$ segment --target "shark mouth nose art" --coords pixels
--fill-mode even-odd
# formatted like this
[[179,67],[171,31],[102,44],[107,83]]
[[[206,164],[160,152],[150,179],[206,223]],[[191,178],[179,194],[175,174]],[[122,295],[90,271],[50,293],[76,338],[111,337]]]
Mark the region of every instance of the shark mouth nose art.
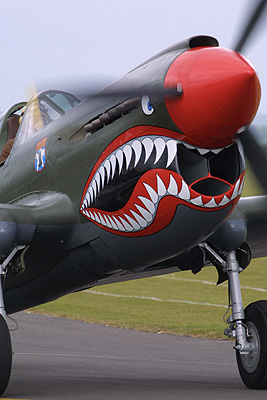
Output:
[[106,230],[120,235],[131,236],[140,236],[153,234],[162,229],[170,223],[178,205],[184,205],[198,211],[209,212],[221,209],[229,205],[235,205],[239,198],[244,184],[243,154],[235,143],[224,149],[209,149],[197,148],[175,138],[176,134],[166,129],[145,126],[133,128],[118,137],[105,149],[92,170],[84,190],[80,207],[80,213],[95,224]]

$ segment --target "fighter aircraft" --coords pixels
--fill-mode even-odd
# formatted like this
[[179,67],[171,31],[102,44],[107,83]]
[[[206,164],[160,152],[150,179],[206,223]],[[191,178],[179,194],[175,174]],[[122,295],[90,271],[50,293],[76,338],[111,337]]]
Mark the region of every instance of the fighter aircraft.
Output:
[[234,338],[237,361],[241,377],[247,388],[267,389],[267,300],[251,303],[244,311],[239,282],[239,273],[249,264],[251,257],[267,256],[267,196],[240,199],[244,183],[245,165],[242,141],[252,162],[255,154],[251,149],[256,146],[257,159],[262,156],[260,167],[254,167],[266,190],[266,182],[259,172],[266,171],[266,161],[248,128],[256,114],[260,100],[260,83],[254,68],[240,53],[250,33],[266,5],[266,1],[261,1],[235,49],[231,50],[219,47],[218,39],[208,36],[195,36],[176,44],[146,61],[119,80],[83,101],[68,93],[56,90],[42,91],[29,101],[15,104],[0,117],[0,174],[1,180],[0,205],[0,275],[0,394],[4,393],[10,377],[12,358],[11,342],[6,320],[7,315],[53,300],[68,293],[75,292],[98,285],[185,270],[197,273],[206,265],[213,264],[219,272],[218,284],[228,279],[231,302],[231,313],[226,335]]

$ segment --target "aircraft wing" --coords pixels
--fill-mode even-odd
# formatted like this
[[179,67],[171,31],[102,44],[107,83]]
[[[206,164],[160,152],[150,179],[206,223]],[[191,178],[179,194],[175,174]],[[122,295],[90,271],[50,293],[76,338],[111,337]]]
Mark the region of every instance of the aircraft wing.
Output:
[[42,191],[38,192],[34,192],[24,197],[22,197],[12,204],[0,204],[0,255],[6,257],[10,253],[17,244],[26,245],[31,244],[33,237],[41,239],[58,235],[62,237],[67,234],[67,227],[73,223],[74,218],[73,205],[71,200],[65,195],[57,192],[49,191]]

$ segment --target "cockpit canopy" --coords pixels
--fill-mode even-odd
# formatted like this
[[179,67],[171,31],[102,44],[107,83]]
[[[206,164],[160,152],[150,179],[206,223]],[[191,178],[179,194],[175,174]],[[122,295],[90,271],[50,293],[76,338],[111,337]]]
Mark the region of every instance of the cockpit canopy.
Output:
[[48,90],[41,92],[33,97],[25,108],[23,117],[19,127],[16,145],[19,145],[29,140],[34,135],[52,121],[57,119],[66,113],[80,103],[80,100],[68,93],[62,91],[52,90]]

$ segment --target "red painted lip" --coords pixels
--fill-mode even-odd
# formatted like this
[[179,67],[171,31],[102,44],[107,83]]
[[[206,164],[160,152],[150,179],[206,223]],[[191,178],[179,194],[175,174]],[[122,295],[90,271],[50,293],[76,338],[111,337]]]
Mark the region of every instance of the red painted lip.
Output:
[[250,125],[257,111],[260,100],[260,84],[254,68],[238,53],[224,48],[206,47],[191,49],[179,55],[171,65],[167,73],[164,84],[165,88],[173,87],[180,83],[183,88],[183,95],[178,98],[166,98],[166,106],[172,119],[180,130],[185,134],[183,140],[195,146],[213,148],[225,147],[233,142],[238,131],[245,126]]
[[[137,127],[131,129],[117,138],[105,149],[92,171],[89,177],[83,193],[80,209],[81,214],[100,227],[115,234],[126,236],[144,236],[158,232],[169,224],[174,216],[177,205],[181,204],[198,211],[210,212],[224,208],[231,205],[231,210],[239,199],[244,183],[244,171],[234,184],[227,183],[228,190],[222,194],[214,196],[203,195],[197,192],[192,188],[196,182],[188,186],[181,175],[173,170],[167,169],[175,155],[174,148],[180,142],[174,138],[176,133],[162,128],[146,127]],[[112,163],[115,158],[121,159],[122,155],[127,158],[132,154],[136,157],[138,146],[145,146],[147,158],[152,143],[156,149],[156,158],[163,154],[164,150],[168,149],[168,155],[165,168],[150,169],[139,178],[127,203],[121,209],[111,212],[95,208],[94,201],[103,186],[105,181],[112,179]],[[106,174],[104,179],[102,174]]]

